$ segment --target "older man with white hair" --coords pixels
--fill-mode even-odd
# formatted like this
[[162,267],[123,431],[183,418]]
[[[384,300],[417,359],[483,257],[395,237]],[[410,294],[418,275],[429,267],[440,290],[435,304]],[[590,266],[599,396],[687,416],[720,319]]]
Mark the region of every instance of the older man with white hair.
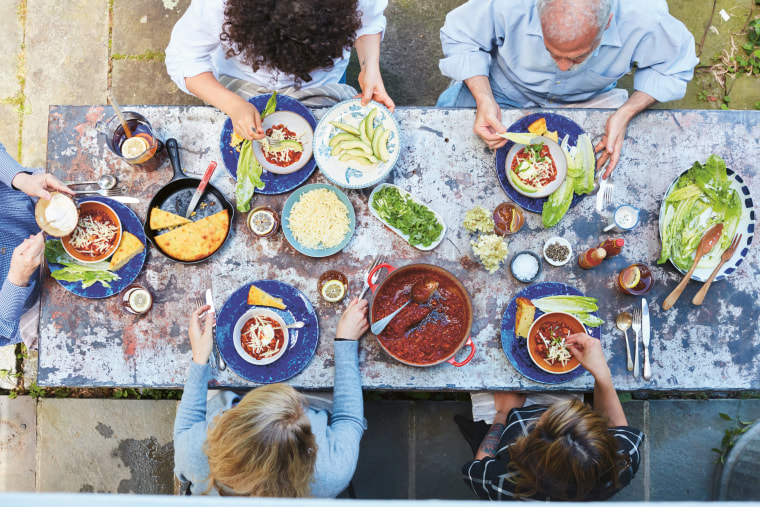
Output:
[[[605,135],[595,148],[597,152],[604,150],[598,161],[599,168],[609,161],[604,178],[608,177],[618,162],[627,126],[633,117],[656,102],[664,102],[682,98],[697,62],[693,37],[683,24],[669,15],[666,0],[641,0],[634,2],[619,0],[471,0],[448,14],[441,33],[444,56],[439,65],[442,73],[455,81],[439,98],[438,107],[477,107],[474,131],[491,148],[500,148],[507,141],[498,135],[507,129],[501,122],[501,107],[592,107],[617,109],[606,121]],[[617,81],[635,66],[634,93],[629,97],[625,90],[615,88]]]

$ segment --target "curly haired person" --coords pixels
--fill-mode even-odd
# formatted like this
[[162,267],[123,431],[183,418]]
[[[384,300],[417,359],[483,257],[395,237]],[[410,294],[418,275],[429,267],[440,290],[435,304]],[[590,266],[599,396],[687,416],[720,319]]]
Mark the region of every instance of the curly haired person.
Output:
[[[372,99],[383,104],[393,111],[394,103],[385,90],[379,67],[380,45],[387,22],[383,14],[388,0],[328,0],[317,2],[310,0],[193,0],[186,12],[176,24],[166,51],[167,72],[179,88],[217,107],[231,118],[236,132],[246,139],[260,139],[264,134],[259,113],[246,99],[252,96],[273,91],[293,97],[310,106],[328,105],[357,96],[366,104]],[[359,82],[362,92],[359,96],[352,87],[340,83],[348,64],[352,46],[356,48],[360,66]]]
[[211,371],[209,360],[213,345],[212,328],[215,318],[209,313],[201,330],[200,317],[210,306],[199,308],[192,314],[189,331],[193,357],[183,395],[176,415],[174,431],[175,461],[175,476],[186,485],[189,481],[191,494],[208,494],[228,496],[303,497],[335,497],[347,487],[354,473],[358,459],[359,445],[365,426],[358,360],[358,339],[368,330],[367,301],[353,299],[337,325],[334,347],[335,362],[333,401],[331,411],[310,406],[305,396],[286,384],[274,384],[258,387],[242,397],[232,391],[221,391],[207,401],[208,384]]
[[473,460],[462,467],[463,479],[480,499],[501,500],[529,499],[536,500],[601,501],[610,497],[630,483],[638,469],[640,461],[639,447],[644,437],[642,432],[629,426],[611,379],[611,375],[602,350],[600,341],[585,334],[575,334],[567,339],[569,350],[595,378],[593,409],[574,397],[557,402],[550,406],[534,404],[525,406],[526,395],[516,393],[495,393],[496,415]]

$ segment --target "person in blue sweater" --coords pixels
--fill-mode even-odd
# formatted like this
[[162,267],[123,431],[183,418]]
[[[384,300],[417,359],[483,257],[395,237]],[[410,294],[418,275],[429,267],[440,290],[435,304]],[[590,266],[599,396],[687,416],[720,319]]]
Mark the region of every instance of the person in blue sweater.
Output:
[[335,362],[332,410],[320,410],[308,404],[304,396],[288,385],[275,384],[258,387],[242,397],[230,391],[221,391],[207,401],[208,382],[211,378],[209,360],[213,345],[212,327],[215,319],[209,311],[202,327],[200,317],[211,307],[205,306],[194,311],[191,318],[189,333],[193,356],[183,394],[177,413],[174,428],[175,474],[182,483],[190,483],[191,494],[284,497],[335,497],[347,487],[354,473],[358,458],[360,438],[366,428],[358,363],[358,339],[368,330],[367,301],[354,298],[338,322],[334,346]]

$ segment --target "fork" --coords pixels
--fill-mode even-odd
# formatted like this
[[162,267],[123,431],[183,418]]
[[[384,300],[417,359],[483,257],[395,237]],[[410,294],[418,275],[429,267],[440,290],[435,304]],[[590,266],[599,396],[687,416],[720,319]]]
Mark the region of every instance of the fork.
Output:
[[637,379],[639,372],[639,336],[641,329],[642,320],[641,319],[641,309],[634,309],[632,317],[632,329],[635,335],[635,351],[633,375]]
[[[360,301],[364,296],[369,287],[368,277],[370,272],[379,264],[384,262],[384,255],[377,255],[365,272],[363,273],[362,278],[364,282],[363,288],[359,296]],[[375,283],[378,275],[376,272],[372,279],[372,282]]]
[[711,284],[725,262],[731,259],[742,239],[743,235],[735,235],[730,246],[721,256],[721,260],[702,287],[695,296],[691,302],[695,305],[701,305]]
[[[212,369],[217,369],[217,360],[216,355],[217,351],[216,347],[215,338],[213,342],[212,352],[209,357],[211,363]],[[196,309],[206,306],[206,301],[202,298],[195,298]],[[199,315],[201,321],[207,312],[204,312]]]
[[72,191],[76,195],[87,195],[98,194],[104,196],[118,196],[124,194],[126,191],[126,187],[121,187],[107,190],[102,189],[92,190],[86,190]]
[[605,207],[609,206],[612,202],[612,197],[614,189],[614,184],[609,177],[606,181],[606,184],[604,190],[603,202]]

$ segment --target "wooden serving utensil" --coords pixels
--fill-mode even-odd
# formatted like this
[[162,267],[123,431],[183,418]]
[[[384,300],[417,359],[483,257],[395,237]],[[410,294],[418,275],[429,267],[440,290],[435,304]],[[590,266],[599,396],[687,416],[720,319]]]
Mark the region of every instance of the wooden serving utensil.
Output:
[[719,239],[723,230],[723,224],[721,223],[712,227],[705,233],[700,242],[692,265],[682,280],[664,301],[662,306],[664,310],[668,310],[673,306],[684,290],[689,281],[701,258],[712,249]]
[[733,256],[741,241],[743,235],[735,235],[729,248],[721,255],[721,260],[702,287],[695,296],[691,302],[695,305],[701,305],[711,284],[723,265]]

